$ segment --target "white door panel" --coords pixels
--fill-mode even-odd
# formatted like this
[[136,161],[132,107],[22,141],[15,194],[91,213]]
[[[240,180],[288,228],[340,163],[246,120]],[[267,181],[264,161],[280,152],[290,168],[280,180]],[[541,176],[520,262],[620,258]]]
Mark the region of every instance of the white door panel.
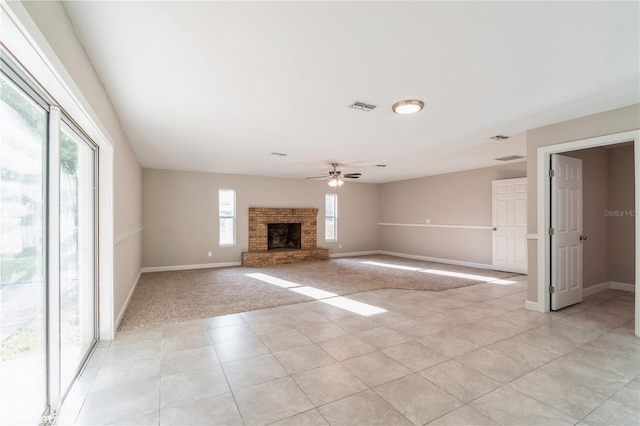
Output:
[[551,179],[551,227],[553,231],[551,238],[551,284],[552,288],[551,303],[551,310],[557,310],[582,301],[582,242],[580,238],[582,231],[582,160],[560,155],[552,155],[552,168],[555,174]]
[[514,225],[519,228],[524,227],[526,230],[527,222],[527,199],[515,199],[514,202]]
[[527,274],[526,240],[527,218],[527,189],[526,178],[498,180],[492,182],[493,206],[492,220],[493,232],[493,248],[492,263],[494,269],[499,270]]

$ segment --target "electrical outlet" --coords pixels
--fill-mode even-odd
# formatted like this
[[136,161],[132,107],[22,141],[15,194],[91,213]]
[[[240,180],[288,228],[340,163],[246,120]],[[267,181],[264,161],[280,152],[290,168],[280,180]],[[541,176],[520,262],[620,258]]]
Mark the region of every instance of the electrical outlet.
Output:
[[212,251],[209,251],[208,254],[209,257],[212,257]]
[[425,221],[426,224],[430,224],[430,219],[427,218]]
[[339,244],[339,248],[341,249],[342,248],[342,244]]

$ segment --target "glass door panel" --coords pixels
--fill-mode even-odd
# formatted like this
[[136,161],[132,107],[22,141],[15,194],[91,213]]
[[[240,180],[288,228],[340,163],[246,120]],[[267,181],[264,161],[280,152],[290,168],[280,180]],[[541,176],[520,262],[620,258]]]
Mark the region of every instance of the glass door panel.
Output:
[[47,409],[47,356],[45,238],[46,226],[45,181],[46,159],[45,155],[48,113],[3,73],[0,73],[0,169],[0,333],[0,424],[37,424],[40,416]]
[[95,308],[95,248],[94,227],[95,219],[94,176],[95,152],[79,135],[66,124],[62,124],[60,138],[60,322],[61,395],[66,393],[83,361],[94,343],[96,335]]

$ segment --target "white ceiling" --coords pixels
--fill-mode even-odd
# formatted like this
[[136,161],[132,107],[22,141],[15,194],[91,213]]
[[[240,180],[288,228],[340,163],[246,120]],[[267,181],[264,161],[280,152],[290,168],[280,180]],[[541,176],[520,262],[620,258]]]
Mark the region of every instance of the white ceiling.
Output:
[[[100,2],[65,2],[65,6],[143,167],[297,178],[328,172],[331,162],[345,163],[342,172],[363,172],[361,181],[378,183],[501,164],[493,158],[526,152],[524,132],[528,129],[640,102],[640,2]],[[422,99],[426,105],[424,111],[411,116],[394,115],[390,107],[396,101],[410,98]],[[347,108],[355,100],[378,105],[371,113]],[[497,143],[487,138],[497,134],[516,136]],[[287,157],[273,156],[273,152],[287,153]]]

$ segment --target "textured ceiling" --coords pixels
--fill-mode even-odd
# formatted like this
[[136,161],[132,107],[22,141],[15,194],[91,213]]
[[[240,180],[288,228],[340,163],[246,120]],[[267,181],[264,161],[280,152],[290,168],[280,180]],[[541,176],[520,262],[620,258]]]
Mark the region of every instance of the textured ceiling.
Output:
[[[64,4],[143,167],[299,178],[329,171],[331,162],[343,163],[342,172],[363,172],[363,182],[385,182],[500,164],[495,158],[514,154],[525,155],[525,130],[640,102],[640,2],[131,2],[73,2]],[[425,110],[409,117],[392,113],[392,103],[409,97],[424,100]],[[355,100],[377,105],[370,113],[348,108]],[[515,136],[501,143],[487,139],[496,134]],[[273,151],[289,155],[274,157]]]

